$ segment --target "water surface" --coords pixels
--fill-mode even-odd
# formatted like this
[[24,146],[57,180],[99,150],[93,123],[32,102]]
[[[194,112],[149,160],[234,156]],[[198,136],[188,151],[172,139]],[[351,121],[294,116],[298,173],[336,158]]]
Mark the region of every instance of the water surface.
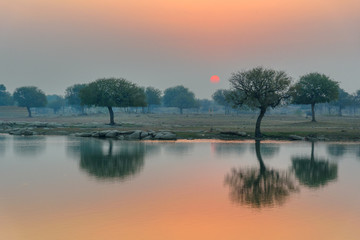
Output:
[[243,142],[199,141],[155,142],[130,142],[68,137],[21,137],[0,135],[0,239],[201,239],[357,239],[360,235],[360,189],[360,145],[352,143],[266,142],[256,143],[252,141]]

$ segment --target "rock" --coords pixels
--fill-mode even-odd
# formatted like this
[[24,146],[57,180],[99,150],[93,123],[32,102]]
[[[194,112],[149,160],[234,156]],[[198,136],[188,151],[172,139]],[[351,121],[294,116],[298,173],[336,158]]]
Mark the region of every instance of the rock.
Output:
[[150,135],[149,134],[148,132],[147,132],[141,132],[140,137],[142,139]]
[[22,132],[21,130],[21,135],[28,136],[34,135],[34,132],[32,131],[27,130],[23,130]]
[[154,139],[157,140],[176,140],[176,134],[175,134],[171,132],[159,132],[155,135]]
[[92,137],[93,133],[89,133],[83,132],[85,133],[76,133],[75,136],[78,137]]
[[34,135],[34,132],[29,130],[23,129],[19,129],[21,130],[12,131],[8,133],[14,135],[18,135],[21,136],[19,135],[28,136]]
[[140,138],[140,136],[142,132],[141,130],[137,130],[135,131],[131,134],[127,136],[127,139],[130,140],[139,140]]
[[320,136],[316,138],[320,141],[328,141],[329,139],[323,136]]
[[228,131],[221,131],[220,134],[229,135],[244,137],[247,136],[246,132],[229,131]]
[[107,132],[105,136],[107,138],[115,138],[119,135],[119,131],[117,130],[111,130]]
[[152,140],[154,138],[150,135],[147,136],[141,139],[144,140]]
[[111,131],[109,130],[103,130],[98,132],[98,137],[103,138],[107,137],[105,136]]
[[119,131],[118,134],[121,135],[128,135],[133,133],[135,132],[131,130],[129,131]]
[[305,140],[305,138],[300,136],[294,135],[289,135],[289,138],[292,140]]
[[99,132],[93,132],[91,135],[91,137],[99,137],[100,136]]

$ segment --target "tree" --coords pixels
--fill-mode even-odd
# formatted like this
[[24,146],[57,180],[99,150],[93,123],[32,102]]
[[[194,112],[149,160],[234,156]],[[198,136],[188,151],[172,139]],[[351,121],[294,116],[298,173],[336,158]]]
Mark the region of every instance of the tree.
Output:
[[20,107],[26,107],[28,112],[28,117],[32,117],[30,108],[35,107],[42,107],[46,106],[47,102],[46,96],[43,91],[33,86],[29,86],[27,87],[23,87],[17,88],[14,92],[13,97],[14,99]]
[[312,116],[312,122],[316,122],[315,115],[315,103],[323,103],[332,101],[338,98],[339,91],[339,87],[338,82],[332,80],[327,76],[323,74],[318,73],[310,73],[305,75],[300,78],[299,82],[295,84],[292,90],[293,103],[298,104],[311,104]]
[[0,106],[6,106],[13,105],[13,99],[10,93],[6,91],[6,87],[2,84],[0,84]]
[[340,88],[339,89],[338,95],[338,99],[334,102],[331,104],[338,107],[338,116],[342,116],[342,111],[345,107],[350,106],[353,102],[353,97],[348,93],[344,90]]
[[194,93],[189,90],[189,89],[184,87],[184,86],[179,85],[174,87],[168,88],[164,91],[164,95],[163,100],[165,106],[168,107],[175,107],[179,108],[180,112],[180,114],[183,114],[183,109],[189,108],[193,108],[197,106],[197,102],[196,102]]
[[284,203],[291,193],[298,191],[298,189],[292,176],[289,172],[283,171],[271,170],[267,169],[262,159],[261,152],[260,141],[256,141],[255,144],[256,154],[259,164],[259,169],[253,168],[246,168],[232,169],[231,173],[226,175],[225,180],[225,184],[229,186],[231,200],[237,203],[250,205],[252,207],[257,208],[274,206],[275,204],[280,205]]
[[68,104],[77,108],[81,111],[82,115],[84,112],[84,107],[81,103],[81,100],[79,96],[80,91],[87,85],[85,84],[76,84],[69,87],[65,90],[65,98]]
[[230,102],[233,106],[238,107],[245,105],[253,109],[259,109],[260,113],[256,121],[255,134],[255,138],[261,138],[262,136],[260,129],[261,122],[266,112],[269,107],[274,108],[283,103],[290,97],[289,92],[289,88],[291,83],[291,79],[284,71],[277,71],[270,69],[265,69],[262,67],[257,67],[247,71],[233,73],[230,79],[231,87],[231,91],[228,98]]
[[160,105],[161,103],[161,90],[157,89],[153,87],[147,87],[145,91],[146,96],[146,100],[148,107],[148,112],[150,112],[150,109],[152,105]]
[[125,79],[121,78],[118,79],[114,78],[103,78],[90,83],[85,87],[81,89],[79,95],[81,100],[81,104],[99,106],[103,107],[107,107],[109,112],[110,118],[110,125],[114,125],[114,115],[112,107],[144,107],[146,104],[146,97],[144,91],[144,89],[139,87],[135,84],[130,82]]
[[55,94],[53,95],[47,95],[47,102],[48,102],[47,106],[50,108],[52,108],[55,114],[64,106],[65,101],[63,97],[59,95],[55,95]]
[[231,105],[229,103],[227,98],[231,91],[223,89],[218,89],[217,92],[216,90],[212,96],[212,99],[218,104],[222,106],[224,106],[225,110],[225,114],[229,114]]

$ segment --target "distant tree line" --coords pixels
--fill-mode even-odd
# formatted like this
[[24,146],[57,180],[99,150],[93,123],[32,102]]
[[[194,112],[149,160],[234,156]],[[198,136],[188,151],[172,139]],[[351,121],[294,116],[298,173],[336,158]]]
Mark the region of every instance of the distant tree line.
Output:
[[300,77],[299,81],[293,83],[292,78],[283,71],[278,71],[261,67],[257,67],[249,70],[236,72],[231,75],[229,89],[218,89],[212,96],[212,100],[196,98],[194,93],[187,88],[181,85],[168,88],[163,91],[150,86],[146,88],[137,85],[123,78],[104,78],[85,84],[75,84],[66,88],[64,97],[59,95],[47,95],[41,90],[33,86],[26,86],[18,88],[11,95],[4,85],[0,83],[0,106],[7,106],[16,105],[27,109],[29,117],[32,117],[31,108],[46,107],[53,109],[55,114],[66,106],[70,106],[83,114],[85,107],[106,107],[109,113],[109,124],[115,124],[113,108],[141,108],[143,112],[151,113],[155,107],[160,106],[178,108],[181,115],[185,109],[194,109],[198,111],[205,111],[212,112],[215,105],[224,107],[225,114],[230,114],[233,110],[237,111],[247,109],[259,111],[255,129],[255,136],[261,138],[260,128],[262,120],[268,109],[288,104],[310,105],[312,121],[316,122],[315,112],[317,104],[328,103],[329,114],[332,107],[338,109],[337,114],[341,117],[345,108],[352,107],[354,114],[360,103],[360,89],[351,95],[339,87],[339,83],[324,74],[313,72]]

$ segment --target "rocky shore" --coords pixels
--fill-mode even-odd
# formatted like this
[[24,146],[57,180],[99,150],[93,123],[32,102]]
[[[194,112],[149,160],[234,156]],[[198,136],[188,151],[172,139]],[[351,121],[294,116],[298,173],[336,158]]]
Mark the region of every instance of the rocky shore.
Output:
[[[67,123],[45,122],[6,121],[0,121],[0,133],[22,136],[43,135],[69,135],[77,137],[82,137],[105,138],[121,140],[166,140],[189,139],[211,139],[234,140],[243,140],[254,139],[253,137],[245,132],[235,131],[223,131],[219,130],[201,131],[181,131],[172,129],[170,130],[157,130],[155,131],[147,129],[127,129],[119,125],[112,126],[95,122],[89,123],[81,123],[75,124]],[[305,141],[331,141],[346,140],[348,139],[340,138],[336,139],[322,135],[312,135],[302,136],[291,134],[283,135],[277,135],[265,136],[265,139],[278,140]]]

